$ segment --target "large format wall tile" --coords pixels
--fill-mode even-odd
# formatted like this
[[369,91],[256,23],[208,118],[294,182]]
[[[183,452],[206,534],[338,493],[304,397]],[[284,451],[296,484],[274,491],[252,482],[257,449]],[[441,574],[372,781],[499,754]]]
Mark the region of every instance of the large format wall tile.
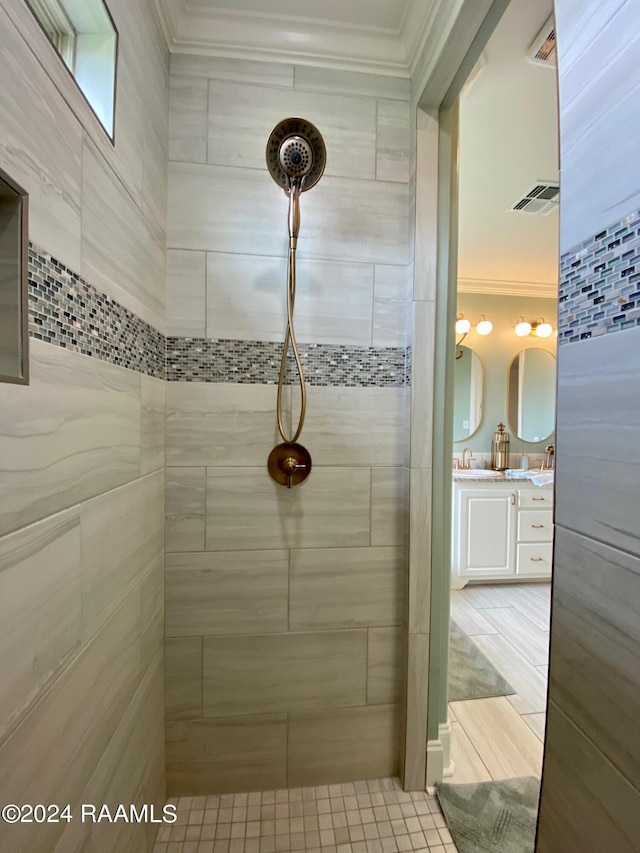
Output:
[[8,532],[138,477],[140,472],[140,377],[132,372],[33,340],[30,345],[31,381],[29,386],[0,385],[0,533]]
[[208,82],[205,78],[176,75],[172,75],[170,79],[169,144],[169,160],[202,163],[207,162],[207,134]]
[[556,483],[556,523],[619,548],[637,553],[640,534],[640,515],[637,508],[637,491],[640,478],[640,460],[634,450],[640,430],[640,402],[636,394],[629,392],[640,380],[640,366],[637,356],[640,339],[640,329],[630,329],[621,333],[594,338],[562,346],[559,357],[557,440],[560,451],[557,462]]
[[301,116],[315,125],[323,136],[327,150],[325,175],[374,179],[376,167],[376,101],[358,97],[310,92],[300,92],[296,89],[272,88],[235,84],[228,81],[211,81],[209,85],[209,129],[208,162],[216,165],[245,167],[255,169],[265,169],[265,149],[269,135],[274,127],[286,116]]
[[556,529],[554,565],[554,591],[550,675],[550,694],[557,705],[588,738],[595,743],[627,779],[640,779],[640,723],[637,710],[640,705],[640,670],[638,666],[638,649],[640,645],[640,558],[575,534],[560,527]]
[[167,638],[165,642],[165,710],[167,720],[197,719],[202,717],[202,637]]
[[163,554],[164,504],[164,479],[162,470],[100,496],[84,504],[81,508],[83,566],[83,630],[85,639],[91,637],[149,571],[157,565]]
[[140,472],[142,476],[165,467],[165,430],[166,384],[163,380],[141,374],[141,451]]
[[287,551],[270,550],[266,551],[239,551],[168,555],[166,562],[166,633],[168,637],[282,632],[287,630],[288,586],[289,560]]
[[80,514],[78,508],[74,508],[0,538],[0,682],[4,686],[0,695],[0,741],[15,724],[19,717],[40,695],[71,656],[79,651],[81,634],[81,581]]
[[366,701],[367,667],[367,632],[361,630],[309,633],[294,633],[237,637],[205,637],[203,641],[203,717],[216,717],[247,713],[263,713],[363,705]]
[[293,87],[294,67],[286,64],[200,55],[173,53],[171,57],[170,67],[171,75],[188,75],[239,83],[249,83],[264,86],[274,86]]
[[[240,468],[259,465],[265,466],[270,450],[280,441],[276,424],[276,408],[277,390],[275,386],[208,383],[190,383],[172,382],[167,384],[167,465],[172,466],[236,466]],[[288,400],[289,392],[285,389],[284,400]]]
[[165,542],[167,553],[180,552],[203,551],[205,540],[205,494],[206,472],[205,467],[179,468],[166,468],[165,531]]
[[372,342],[373,346],[389,346],[396,347],[405,345],[408,336],[407,319],[408,295],[408,288],[411,278],[407,267],[386,265],[375,265],[374,294],[374,304]]
[[410,112],[409,105],[400,100],[378,100],[377,113],[376,179],[404,182],[409,182],[409,128]]
[[[3,769],[0,779],[0,797],[2,802],[31,803],[72,803],[77,801],[100,760],[134,694],[140,678],[139,624],[140,602],[137,593],[130,596],[88,646],[30,712],[0,749],[0,765]],[[3,823],[0,827],[0,845],[4,853],[28,850],[53,850],[65,823],[26,824],[10,826]]]
[[373,467],[371,471],[371,546],[399,546],[403,544],[404,531],[406,524],[406,515],[408,511],[407,501],[405,496],[407,476],[406,469],[391,466],[387,467]]
[[216,719],[168,722],[166,727],[167,783],[168,795],[209,795],[219,793],[277,789],[287,787],[286,751],[287,747],[287,714],[275,714]]
[[[286,256],[282,258],[243,254],[209,253],[207,257],[207,337],[281,341],[286,327],[286,300],[287,266]],[[373,267],[369,264],[355,264],[302,260],[297,263],[297,288],[294,319],[297,339],[302,342],[369,345],[371,341],[373,286]],[[282,206],[282,226],[286,229],[286,206]]]
[[392,704],[401,702],[405,678],[406,664],[406,632],[404,628],[396,627],[386,628],[368,628],[368,635],[367,704]]
[[628,779],[624,778],[592,741],[587,738],[562,712],[552,700],[547,713],[546,743],[536,850],[540,853],[598,853],[607,849],[619,853],[636,853],[640,836],[640,794]]
[[350,628],[366,626],[384,626],[399,625],[402,620],[406,575],[401,548],[339,548],[334,546],[330,548],[309,548],[291,551],[290,606],[290,630],[312,630],[322,628]]
[[173,336],[204,337],[206,324],[206,286],[205,282],[206,268],[206,253],[173,249],[167,252],[167,318],[166,327],[167,335]]
[[325,69],[296,65],[295,70],[295,87],[302,90],[354,95],[368,97],[394,99],[408,102],[410,94],[408,79],[396,77],[330,69]]
[[[397,466],[403,463],[403,415],[402,400],[403,390],[399,388],[345,388],[313,387],[308,390],[307,401],[307,413],[302,440],[311,454],[314,463],[320,465],[341,465],[356,466],[360,465]],[[293,388],[293,412],[298,412],[298,390]]]
[[302,485],[290,491],[275,483],[269,476],[265,466],[260,468],[209,468],[207,472],[207,550],[221,551],[238,549],[291,548],[315,548],[330,542],[334,548],[352,545],[368,545],[370,540],[370,470],[354,468],[316,468]]
[[293,787],[393,776],[397,773],[400,742],[400,717],[399,706],[381,706],[313,712],[298,712],[289,715],[289,729],[288,784]]
[[93,147],[85,142],[83,154],[82,234],[83,244],[81,274],[96,287],[115,299],[162,332],[165,327],[165,255],[161,238],[152,233],[141,212],[107,166],[103,162]]
[[55,256],[74,269],[79,270],[81,257],[80,221],[82,153],[82,134],[80,126],[70,114],[65,103],[8,18],[4,10],[0,9],[0,78],[4,83],[0,96],[2,116],[2,138],[0,142],[0,166],[29,193],[30,236],[33,240],[55,252]]
[[[266,255],[284,257],[287,251],[286,206],[282,205],[282,193],[273,182],[266,169],[260,170],[195,164],[171,163],[169,169],[169,186],[168,247],[173,248]],[[299,246],[300,257],[388,264],[405,264],[408,260],[408,187],[402,184],[326,176],[319,185],[303,197],[303,222]],[[284,207],[282,217],[276,214]]]

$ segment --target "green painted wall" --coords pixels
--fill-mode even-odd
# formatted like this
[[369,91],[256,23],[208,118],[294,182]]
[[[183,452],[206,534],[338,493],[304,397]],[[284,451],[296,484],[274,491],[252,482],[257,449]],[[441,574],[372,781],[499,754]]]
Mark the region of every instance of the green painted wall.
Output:
[[[516,452],[542,453],[546,445],[554,442],[554,435],[537,443],[525,442],[517,438],[509,427],[507,415],[507,380],[509,367],[514,356],[523,349],[533,346],[546,349],[556,356],[556,332],[546,339],[539,339],[532,336],[520,338],[515,335],[514,328],[519,317],[523,316],[527,321],[534,321],[542,317],[556,328],[557,300],[544,298],[457,293],[457,314],[461,313],[472,322],[472,327],[463,344],[476,352],[482,362],[484,383],[483,404],[483,416],[479,428],[473,436],[454,442],[454,453],[460,453],[465,446],[479,452],[490,452],[493,434],[500,420],[505,423],[511,436],[510,450]],[[483,313],[493,324],[493,332],[487,336],[479,336],[474,328]]]

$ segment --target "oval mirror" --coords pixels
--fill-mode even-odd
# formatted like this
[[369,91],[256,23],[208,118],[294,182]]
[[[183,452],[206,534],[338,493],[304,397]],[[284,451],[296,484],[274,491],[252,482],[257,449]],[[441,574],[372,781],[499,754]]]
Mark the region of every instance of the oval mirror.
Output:
[[519,352],[511,362],[508,375],[508,392],[507,401],[509,425],[513,433],[524,442],[541,442],[549,438],[555,427],[555,406],[556,360],[552,353],[545,349],[534,347]]
[[454,372],[454,441],[461,441],[474,434],[479,427],[482,417],[483,389],[483,369],[482,364],[477,354],[467,347],[459,345],[456,349],[456,356]]

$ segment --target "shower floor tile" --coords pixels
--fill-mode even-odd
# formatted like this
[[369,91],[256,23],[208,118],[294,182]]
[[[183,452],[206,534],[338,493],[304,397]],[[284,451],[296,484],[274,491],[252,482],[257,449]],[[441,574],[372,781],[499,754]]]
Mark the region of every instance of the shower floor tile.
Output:
[[160,827],[153,853],[298,853],[431,853],[457,853],[436,798],[424,793],[404,793],[397,779],[379,779],[359,782],[292,789],[203,797],[185,797],[171,800],[177,807],[178,818],[175,824]]

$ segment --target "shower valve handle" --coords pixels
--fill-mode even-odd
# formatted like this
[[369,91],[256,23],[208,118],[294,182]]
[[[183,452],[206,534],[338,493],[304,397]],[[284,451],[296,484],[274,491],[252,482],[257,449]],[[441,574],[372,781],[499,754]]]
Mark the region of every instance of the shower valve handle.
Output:
[[282,460],[281,468],[287,479],[287,488],[291,488],[292,484],[292,478],[295,472],[302,469],[303,471],[307,466],[304,464],[298,464],[297,460],[292,455]]

